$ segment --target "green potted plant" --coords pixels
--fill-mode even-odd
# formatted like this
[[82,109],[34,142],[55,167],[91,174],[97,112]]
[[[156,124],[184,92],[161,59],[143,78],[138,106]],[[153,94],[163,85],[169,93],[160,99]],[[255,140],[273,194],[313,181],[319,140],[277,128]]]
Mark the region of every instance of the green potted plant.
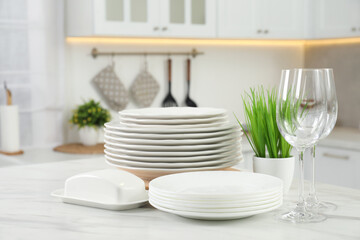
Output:
[[293,156],[290,155],[292,147],[282,136],[279,131],[276,121],[276,93],[275,89],[265,91],[263,87],[260,87],[256,89],[250,89],[250,93],[246,93],[242,98],[244,106],[245,123],[246,125],[247,131],[237,118],[236,118],[253,150],[255,154],[253,158],[253,168],[254,172],[272,175],[278,177],[283,180],[284,186],[284,194],[288,191],[291,185],[293,177],[295,160]]
[[111,117],[109,111],[101,107],[100,103],[93,100],[90,100],[79,106],[73,110],[73,114],[69,122],[79,127],[79,134],[81,143],[87,146],[96,145],[98,141],[99,137],[99,128],[102,128],[106,122],[110,121]]

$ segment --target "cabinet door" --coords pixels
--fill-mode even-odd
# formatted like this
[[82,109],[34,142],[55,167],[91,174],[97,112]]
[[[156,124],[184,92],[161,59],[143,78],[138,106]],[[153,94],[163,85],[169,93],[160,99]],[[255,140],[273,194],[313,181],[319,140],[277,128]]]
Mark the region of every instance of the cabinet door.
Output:
[[360,0],[317,0],[312,2],[314,21],[312,33],[315,38],[343,37],[349,37],[360,36]]
[[318,146],[316,149],[316,181],[332,184],[339,185],[352,188],[360,188],[359,167],[360,152],[353,151],[349,150],[340,149]]
[[191,38],[195,37],[202,38],[212,38],[216,36],[216,19],[215,0],[161,0],[160,4],[161,8],[161,36],[168,37],[178,37]]
[[159,36],[159,16],[160,8],[158,0],[94,0],[94,31],[95,35],[99,35],[130,36]]
[[257,30],[262,38],[279,39],[289,39],[304,38],[304,19],[305,5],[303,0],[257,0],[262,3],[260,4],[261,8],[258,12],[257,18],[261,18],[261,28]]
[[219,0],[218,3],[218,38],[252,38],[256,37],[257,33],[257,29],[260,29],[260,24],[257,12],[259,11],[260,6],[257,0],[253,1],[245,0]]

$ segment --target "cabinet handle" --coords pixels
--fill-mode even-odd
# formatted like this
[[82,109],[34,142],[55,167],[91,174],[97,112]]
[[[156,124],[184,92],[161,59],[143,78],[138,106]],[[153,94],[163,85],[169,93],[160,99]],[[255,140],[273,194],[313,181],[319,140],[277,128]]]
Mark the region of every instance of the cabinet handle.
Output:
[[355,32],[356,30],[355,26],[354,28],[353,26],[351,29],[352,32]]
[[163,31],[167,31],[169,29],[167,27],[163,27],[162,30]]
[[349,156],[345,155],[340,155],[328,153],[323,153],[323,156],[326,157],[335,158],[339,159],[348,160],[349,158]]
[[264,34],[268,34],[269,32],[270,31],[266,29],[265,31],[264,29]]
[[261,28],[260,30],[259,28],[257,31],[258,34],[261,34],[262,32]]
[[158,28],[157,26],[153,28],[154,31],[158,31],[159,30],[159,26]]

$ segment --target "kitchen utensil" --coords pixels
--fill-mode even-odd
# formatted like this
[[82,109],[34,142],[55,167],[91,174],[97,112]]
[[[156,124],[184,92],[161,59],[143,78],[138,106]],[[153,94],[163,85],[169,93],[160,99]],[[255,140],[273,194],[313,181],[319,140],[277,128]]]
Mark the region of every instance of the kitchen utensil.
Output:
[[144,68],[138,75],[133,83],[130,88],[130,92],[132,96],[135,101],[135,103],[141,107],[149,107],[152,103],[158,93],[160,88],[158,83],[153,76],[149,73],[148,68],[147,60],[145,55],[145,59]]
[[227,114],[227,110],[219,108],[209,108],[205,107],[197,108],[179,107],[177,108],[152,108],[134,109],[124,110],[119,113],[120,118],[124,117],[128,118],[139,119],[162,119],[166,120],[171,119],[177,120],[188,119],[204,119],[223,116]]
[[178,107],[178,105],[176,101],[172,95],[171,92],[171,80],[172,74],[171,70],[172,66],[172,60],[170,59],[168,59],[168,93],[166,97],[165,98],[162,103],[162,107]]
[[225,125],[229,123],[228,119],[223,120],[225,121],[212,123],[196,124],[185,124],[171,125],[159,124],[155,125],[149,124],[139,124],[124,122],[121,120],[118,122],[121,124],[125,127],[132,128],[159,128],[176,129],[180,129],[199,128],[208,128],[217,127]]
[[127,105],[129,100],[127,92],[123,84],[114,71],[114,62],[112,64],[106,67],[102,70],[94,77],[92,81],[95,87],[105,100],[111,109],[118,111],[123,110]]
[[138,119],[125,117],[121,117],[121,121],[124,122],[137,124],[148,125],[169,125],[190,124],[198,124],[211,123],[222,122],[226,121],[227,117],[226,115],[223,116],[207,118],[202,118],[196,119],[198,118],[188,119]]
[[4,86],[6,93],[6,102],[7,104],[5,105],[12,105],[12,96],[11,91],[7,88],[7,84],[5,80],[4,82]]
[[186,106],[193,107],[197,107],[197,104],[191,99],[189,95],[190,93],[190,81],[191,71],[190,73],[191,61],[189,57],[186,62],[187,62],[187,93],[185,101]]

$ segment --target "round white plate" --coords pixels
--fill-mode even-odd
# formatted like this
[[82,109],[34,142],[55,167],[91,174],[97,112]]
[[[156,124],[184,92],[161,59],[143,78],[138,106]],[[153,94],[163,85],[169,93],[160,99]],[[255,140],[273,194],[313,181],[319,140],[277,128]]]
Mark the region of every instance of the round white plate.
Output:
[[122,124],[118,122],[107,122],[109,123],[105,123],[105,127],[109,129],[112,129],[124,132],[141,133],[153,133],[162,134],[189,133],[206,133],[217,132],[232,129],[237,127],[237,126],[231,123],[225,124],[221,126],[216,127],[198,128],[200,127],[183,129],[177,128],[167,128],[161,127],[157,128],[153,127],[149,128],[133,127],[127,127]]
[[234,132],[240,131],[241,136],[243,134],[240,128],[239,127],[235,127],[227,130],[214,132],[192,133],[188,133],[168,134],[170,133],[165,134],[137,133],[126,132],[114,129],[106,128],[103,130],[107,133],[114,134],[112,135],[116,136],[135,139],[150,139],[157,140],[161,139],[162,140],[166,139],[168,140],[189,139],[196,139],[209,138],[222,136],[227,135]]
[[105,138],[116,141],[117,142],[126,144],[143,145],[156,145],[160,146],[175,145],[201,145],[205,144],[218,143],[232,139],[236,137],[240,138],[241,135],[239,131],[222,136],[202,139],[187,139],[171,140],[159,139],[155,140],[145,139],[136,139],[120,137],[117,136],[112,134],[105,130]]
[[246,199],[242,198],[238,199],[239,198],[229,199],[229,198],[221,200],[205,201],[195,201],[187,200],[165,197],[152,191],[149,191],[149,198],[153,198],[159,201],[159,202],[163,201],[164,202],[173,204],[177,206],[183,206],[187,207],[211,209],[216,208],[216,209],[221,208],[231,208],[235,206],[239,207],[248,206],[256,206],[265,204],[270,203],[274,201],[274,199],[279,199],[283,195],[280,188],[280,190],[275,192],[270,195],[261,197],[247,197]]
[[227,208],[222,208],[220,205],[219,208],[199,208],[194,206],[190,206],[176,205],[165,201],[161,201],[153,197],[149,197],[149,200],[159,206],[179,211],[185,211],[203,213],[227,213],[242,212],[246,212],[260,210],[270,208],[282,202],[282,197],[278,196],[280,197],[273,199],[267,203],[259,205],[239,206],[234,205],[233,207]]
[[110,210],[126,210],[130,209],[137,208],[144,205],[148,202],[147,198],[143,200],[139,201],[120,204],[108,203],[95,202],[82,199],[75,198],[71,198],[64,195],[64,189],[59,189],[51,193],[51,196],[55,197],[60,198],[63,202],[73,204],[85,206]]
[[160,177],[151,181],[149,185],[150,191],[155,190],[158,192],[180,197],[199,198],[214,198],[214,199],[227,197],[231,198],[232,197],[264,193],[277,190],[282,187],[282,180],[278,178],[269,175],[256,173],[228,171],[208,171],[202,172],[183,173]]
[[170,162],[166,163],[152,162],[146,162],[132,161],[126,160],[119,158],[114,154],[111,153],[106,150],[105,151],[105,155],[106,154],[108,159],[114,162],[116,162],[120,164],[135,167],[156,168],[188,168],[199,167],[212,166],[219,165],[224,163],[233,161],[236,159],[242,159],[242,154],[240,153],[232,154],[234,155],[221,159],[209,161],[193,162]]
[[168,125],[162,124],[164,125],[149,124],[145,125],[143,124],[139,124],[124,122],[120,120],[119,123],[125,127],[130,128],[139,128],[143,129],[150,128],[155,128],[174,129],[184,129],[203,128],[211,128],[225,126],[223,125],[229,124],[229,121],[227,120],[220,122],[211,123],[195,124],[184,124],[172,125]]
[[218,143],[213,143],[198,145],[172,145],[168,146],[152,145],[142,145],[126,144],[115,141],[111,139],[105,135],[104,142],[123,149],[135,150],[146,151],[168,151],[166,152],[173,151],[192,151],[207,150],[216,149],[228,146],[237,144],[240,145],[240,138],[235,137],[231,139]]
[[225,109],[215,108],[207,108],[175,107],[171,107],[169,108],[150,108],[134,109],[124,110],[119,113],[120,117],[134,118],[141,119],[177,119],[198,118],[210,118],[225,115],[227,111]]
[[187,157],[204,156],[208,156],[214,154],[224,153],[238,148],[240,147],[239,144],[235,144],[220,148],[216,149],[207,150],[191,151],[168,151],[170,152],[162,151],[147,151],[133,150],[120,148],[117,146],[112,144],[112,143],[108,143],[104,145],[108,148],[111,147],[111,149],[116,149],[115,151],[118,153],[133,156],[137,156],[142,157],[140,156],[159,157]]
[[137,124],[141,124],[148,125],[146,124],[159,125],[175,125],[182,124],[180,125],[193,124],[199,124],[210,123],[223,122],[227,120],[227,116],[225,115],[223,116],[214,117],[208,118],[198,118],[178,119],[139,119],[135,118],[121,117],[121,122],[124,122]]
[[112,166],[118,167],[126,169],[141,171],[153,171],[165,173],[171,172],[172,173],[188,171],[200,171],[211,170],[227,168],[236,165],[241,159],[241,158],[214,166],[199,167],[181,168],[154,168],[134,167],[120,164],[120,163],[112,161],[109,157],[105,155],[106,163]]
[[116,148],[112,148],[112,147],[106,144],[105,145],[106,153],[111,156],[122,159],[130,161],[146,162],[163,163],[180,163],[191,162],[214,161],[229,157],[237,153],[241,154],[241,147],[236,148],[234,149],[230,149],[230,150],[226,152],[208,155],[202,156],[194,156],[180,157],[176,156],[172,157],[165,157],[159,156],[155,157],[147,156],[134,156],[118,153]]
[[245,212],[222,213],[201,213],[197,212],[179,211],[162,207],[151,201],[149,201],[151,205],[160,210],[166,212],[181,216],[187,218],[203,220],[227,220],[243,218],[263,213],[271,211],[278,208],[282,205],[282,202],[278,202],[280,203],[276,205],[275,206],[260,210]]

